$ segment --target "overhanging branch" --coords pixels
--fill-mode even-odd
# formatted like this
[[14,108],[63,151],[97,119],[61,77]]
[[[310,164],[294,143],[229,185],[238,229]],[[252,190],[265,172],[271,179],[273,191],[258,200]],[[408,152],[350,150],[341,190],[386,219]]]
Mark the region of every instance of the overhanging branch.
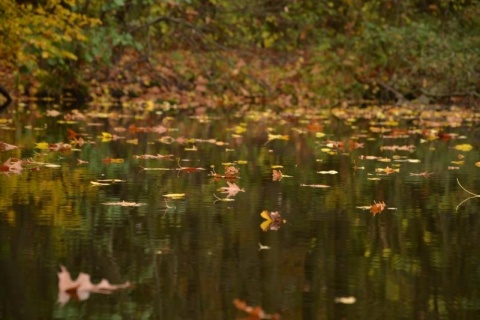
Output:
[[0,106],[0,111],[2,111],[11,104],[12,100],[12,99],[9,93],[4,87],[0,85],[0,94],[4,96],[6,99],[6,101],[1,105]]

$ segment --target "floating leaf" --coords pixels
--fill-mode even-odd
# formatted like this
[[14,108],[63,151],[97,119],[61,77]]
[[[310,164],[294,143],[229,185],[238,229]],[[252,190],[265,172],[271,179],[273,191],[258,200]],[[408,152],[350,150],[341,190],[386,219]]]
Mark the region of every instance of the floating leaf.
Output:
[[270,246],[263,245],[260,243],[258,243],[259,247],[259,251],[263,250],[267,250],[271,249]]
[[115,183],[126,182],[126,180],[116,179],[101,179],[97,180],[98,182],[103,183]]
[[370,211],[373,215],[374,216],[380,213],[385,209],[386,205],[383,201],[381,202],[377,202],[379,203],[373,202],[375,203],[371,206]]
[[149,168],[140,166],[142,170],[149,171],[172,171],[177,169],[168,168],[156,167],[151,167]]
[[113,158],[107,157],[103,159],[103,162],[106,163],[114,163],[119,164],[124,162],[124,159],[120,158]]
[[144,205],[145,205],[145,203],[141,203],[131,202],[122,201],[120,202],[107,202],[102,204],[105,205],[114,206],[131,207],[138,207]]
[[334,299],[335,303],[350,304],[354,304],[356,302],[356,298],[352,296],[348,297],[337,297]]
[[0,151],[7,151],[11,150],[16,149],[19,147],[14,145],[13,145],[3,142],[0,141]]
[[370,211],[373,215],[374,216],[382,212],[386,207],[386,206],[385,202],[381,201],[377,203],[377,202],[374,201],[374,204],[369,206],[358,206],[357,208],[364,210],[370,210]]
[[265,219],[265,221],[261,223],[260,228],[264,231],[273,230],[275,231],[279,229],[282,225],[286,223],[286,220],[283,220],[279,212],[270,212],[266,210],[263,210],[260,215],[261,217]]
[[194,145],[191,147],[185,147],[185,149],[183,150],[188,151],[198,151],[197,147]]
[[250,316],[246,319],[253,320],[269,319],[276,320],[280,320],[280,315],[276,314],[266,314],[262,308],[258,306],[254,307],[247,305],[247,303],[243,301],[238,299],[233,299],[233,303],[237,309],[246,313]]
[[287,141],[289,140],[289,136],[287,135],[274,134],[268,133],[268,139],[265,145],[274,140],[282,140]]
[[42,150],[47,150],[49,148],[49,144],[46,142],[38,142],[40,143],[36,143],[35,148]]
[[91,181],[90,183],[95,186],[106,186],[111,184],[108,183],[103,183],[95,181]]
[[173,157],[175,155],[171,154],[164,155],[158,154],[154,155],[150,154],[146,154],[142,155],[134,155],[133,157],[136,159],[163,159],[167,158],[169,159]]
[[387,174],[387,175],[395,172],[399,172],[400,170],[399,168],[395,169],[391,168],[388,166],[385,168],[376,168],[375,171],[378,172],[382,172]]
[[458,144],[460,145],[456,145],[455,148],[457,150],[467,152],[472,150],[473,148],[473,146],[469,144]]
[[60,165],[51,163],[48,163],[44,164],[44,167],[51,168],[59,168],[62,166]]
[[174,193],[170,194],[167,194],[163,195],[163,197],[173,199],[183,199],[185,197],[185,193]]
[[212,203],[216,203],[218,201],[227,202],[231,202],[236,200],[228,197],[228,196],[225,198],[221,198],[217,196],[214,193],[213,196],[217,199]]
[[103,279],[97,284],[91,283],[90,275],[82,272],[80,272],[76,280],[72,280],[71,276],[66,267],[60,266],[61,271],[57,273],[58,279],[58,301],[60,305],[64,305],[72,298],[80,300],[84,300],[88,299],[91,293],[109,294],[116,290],[130,287],[130,283],[128,281],[122,284],[116,285],[110,284],[109,280]]
[[113,135],[110,133],[106,132],[102,132],[102,142],[107,142],[112,140],[113,139]]
[[220,191],[223,193],[227,193],[226,199],[234,196],[239,192],[245,192],[245,190],[244,189],[239,187],[236,183],[234,183],[227,181],[227,183],[228,187],[224,187],[220,188]]
[[320,184],[300,184],[300,186],[306,187],[321,188],[328,188],[331,186]]
[[317,171],[317,173],[322,174],[338,174],[338,171],[332,170],[328,170],[330,171]]
[[426,172],[416,173],[409,173],[410,176],[421,176],[425,178],[429,178],[433,173],[425,171]]
[[12,160],[12,158],[8,158],[4,163],[0,165],[0,172],[5,174],[7,175],[11,173],[19,175],[22,171],[23,169],[22,164],[22,160]]
[[272,170],[272,180],[275,181],[280,181],[282,179],[283,175],[281,171],[282,170],[274,170],[276,169]]

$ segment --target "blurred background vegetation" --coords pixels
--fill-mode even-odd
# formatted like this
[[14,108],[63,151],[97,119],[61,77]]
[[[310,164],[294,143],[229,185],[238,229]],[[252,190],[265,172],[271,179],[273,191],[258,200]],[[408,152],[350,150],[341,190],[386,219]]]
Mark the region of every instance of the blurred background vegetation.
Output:
[[[248,97],[269,97],[287,94],[289,103],[298,103],[316,96],[337,101],[381,100],[386,101],[419,100],[423,102],[447,101],[452,102],[478,100],[480,63],[480,4],[474,0],[335,0],[331,1],[259,0],[234,1],[228,0],[179,0],[165,1],[141,0],[43,0],[39,1],[5,0],[0,3],[0,74],[4,86],[18,95],[32,95],[42,91],[53,95],[70,88],[77,96],[84,96],[99,82],[122,83],[119,90],[107,90],[112,96],[125,94],[125,84],[136,83],[144,87],[156,87],[163,91],[175,89],[188,91],[205,85],[205,91],[220,94],[227,92]],[[128,95],[142,94],[140,90]]]

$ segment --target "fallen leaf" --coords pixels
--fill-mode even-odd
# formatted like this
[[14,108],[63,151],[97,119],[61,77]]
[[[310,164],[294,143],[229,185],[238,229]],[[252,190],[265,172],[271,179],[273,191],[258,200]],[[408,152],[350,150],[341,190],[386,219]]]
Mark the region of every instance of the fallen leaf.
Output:
[[217,196],[214,193],[213,196],[217,199],[212,203],[216,203],[217,201],[226,202],[231,202],[236,200],[228,197],[228,196],[224,198],[221,198]]
[[409,173],[410,176],[421,176],[425,178],[429,178],[433,173],[425,171],[426,172],[416,173]]
[[19,147],[17,146],[3,142],[0,141],[0,151],[7,151],[11,150],[16,149]]
[[11,173],[19,175],[22,171],[23,169],[22,164],[22,160],[8,158],[4,163],[0,165],[0,172],[1,172],[7,175]]
[[386,206],[385,202],[381,201],[383,202],[377,202],[379,203],[373,202],[375,203],[371,206],[370,211],[373,215],[374,217],[377,214],[381,213],[385,208]]
[[124,162],[124,159],[120,158],[113,158],[107,157],[103,159],[103,162],[106,163],[115,163],[119,164]]
[[454,147],[456,150],[463,151],[467,152],[472,150],[473,148],[473,146],[469,144],[459,144]]
[[102,204],[105,205],[114,206],[131,207],[138,207],[144,205],[145,205],[145,203],[141,203],[131,202],[122,201],[120,202],[106,202]]
[[233,183],[226,180],[228,187],[221,187],[220,189],[222,193],[227,193],[226,199],[234,196],[239,192],[245,192],[245,190],[244,189],[239,187],[236,183]]
[[260,243],[258,243],[259,247],[259,251],[264,250],[269,250],[272,248],[269,246],[263,245]]
[[289,136],[287,135],[274,134],[268,133],[268,139],[265,145],[274,140],[282,140],[287,141],[289,140]]
[[49,148],[49,144],[46,142],[38,142],[40,143],[36,143],[35,148],[42,150],[47,150]]
[[253,320],[270,319],[277,320],[281,319],[280,315],[275,313],[275,314],[266,314],[262,308],[258,306],[254,307],[250,306],[245,302],[239,299],[235,299],[234,298],[233,303],[237,309],[246,313],[250,316],[248,318],[249,320]]
[[233,166],[226,166],[225,169],[225,176],[228,177],[236,177],[239,173],[239,169]]
[[338,171],[332,170],[328,170],[330,171],[317,171],[317,173],[322,174],[338,174]]
[[375,171],[378,172],[382,172],[387,174],[387,175],[395,172],[399,172],[400,170],[399,168],[395,169],[391,168],[388,166],[385,168],[376,168]]
[[65,266],[60,266],[60,272],[57,273],[58,279],[58,287],[59,291],[58,296],[58,303],[63,306],[65,304],[72,298],[80,301],[88,299],[91,293],[109,294],[116,290],[130,287],[130,282],[126,282],[122,284],[116,285],[110,284],[109,280],[103,279],[97,284],[93,284],[90,279],[90,275],[82,272],[80,272],[76,280],[72,280],[70,273]]
[[385,202],[381,201],[377,203],[375,200],[373,205],[365,206],[357,206],[357,208],[364,210],[370,210],[370,211],[373,215],[374,216],[382,212],[386,207],[386,206]]
[[354,304],[356,302],[356,298],[352,296],[348,296],[350,297],[337,297],[334,299],[335,303],[350,304]]
[[283,220],[279,212],[275,211],[276,212],[270,212],[266,210],[264,210],[260,213],[261,217],[265,219],[265,221],[261,223],[260,228],[264,231],[273,230],[275,231],[279,229],[282,225],[286,223],[286,220]]
[[95,181],[91,181],[90,183],[95,186],[106,186],[111,184],[108,183],[103,183]]
[[328,188],[331,186],[320,184],[300,184],[300,186],[308,187],[319,188]]
[[136,159],[163,159],[167,158],[169,159],[173,157],[175,155],[171,154],[163,155],[159,154],[153,155],[149,154],[146,154],[142,155],[134,155],[133,157]]
[[273,169],[272,174],[272,180],[275,181],[279,181],[281,180],[283,176],[281,170],[277,170]]
[[170,194],[167,194],[163,195],[163,197],[173,199],[181,199],[185,197],[185,193],[174,193]]

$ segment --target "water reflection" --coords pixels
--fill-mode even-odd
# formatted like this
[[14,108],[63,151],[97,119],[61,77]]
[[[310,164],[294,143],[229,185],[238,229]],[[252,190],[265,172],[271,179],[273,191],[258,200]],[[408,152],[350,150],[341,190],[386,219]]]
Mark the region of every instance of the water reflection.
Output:
[[[330,116],[326,110],[279,114],[252,111],[243,115],[234,114],[197,117],[154,115],[139,117],[101,115],[94,109],[45,117],[50,107],[29,112],[20,108],[2,114],[1,141],[19,148],[0,151],[0,162],[27,160],[56,166],[24,164],[19,174],[0,174],[0,319],[72,318],[120,319],[233,319],[246,316],[234,306],[234,299],[287,319],[475,319],[479,310],[480,256],[476,247],[480,225],[477,218],[480,201],[476,197],[461,203],[473,193],[480,193],[476,163],[480,158],[474,132],[475,116],[466,117],[462,126],[437,125],[434,130],[451,133],[434,140],[429,125],[398,115],[396,127],[365,114],[366,120]],[[75,277],[81,272],[90,275],[93,285],[105,279],[111,284],[132,283],[130,287],[107,295],[90,295],[86,300],[58,303],[59,283],[56,276],[63,264]],[[52,151],[50,144],[69,143],[70,129],[77,133],[71,152]],[[457,148],[463,144],[472,145],[472,151]],[[372,210],[372,205],[384,203],[382,210]],[[268,211],[268,220],[260,215]]]

